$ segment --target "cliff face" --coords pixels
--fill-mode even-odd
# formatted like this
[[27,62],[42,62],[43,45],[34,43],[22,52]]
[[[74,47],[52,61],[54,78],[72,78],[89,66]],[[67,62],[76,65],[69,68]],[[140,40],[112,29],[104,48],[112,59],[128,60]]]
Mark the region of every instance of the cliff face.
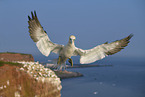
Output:
[[10,62],[17,61],[30,61],[34,62],[34,59],[32,55],[31,54],[27,54],[13,53],[0,53],[0,61]]
[[[57,77],[52,77],[52,75],[53,74],[48,74],[48,76],[51,76],[46,78],[42,81],[41,78],[43,78],[39,75],[40,73],[40,71],[36,68],[38,70],[33,70],[30,67],[30,65],[25,65],[25,66],[21,64],[16,65],[10,64],[1,64],[0,62],[0,93],[0,97],[59,97],[61,96],[60,92],[61,88],[60,79],[59,81]],[[34,71],[36,75],[37,73],[38,75],[36,77],[38,76],[39,79],[38,79],[33,76]],[[41,69],[42,69],[41,73],[43,73],[45,68],[42,67]],[[57,79],[58,80],[58,84],[53,82]],[[50,70],[46,70],[49,71],[51,73],[54,73]],[[36,66],[39,67],[39,66],[37,63]],[[55,73],[53,76],[56,76]],[[53,81],[50,80],[51,79],[53,79]],[[29,72],[30,70],[32,71],[30,72]],[[48,80],[44,80],[47,79],[48,79]]]

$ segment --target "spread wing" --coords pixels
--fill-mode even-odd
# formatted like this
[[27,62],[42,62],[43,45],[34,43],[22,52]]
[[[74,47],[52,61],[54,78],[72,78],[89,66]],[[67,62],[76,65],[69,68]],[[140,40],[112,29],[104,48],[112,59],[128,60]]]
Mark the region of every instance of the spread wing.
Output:
[[29,28],[28,26],[29,30],[30,36],[32,39],[36,44],[36,45],[40,51],[43,55],[47,56],[51,53],[49,52],[53,52],[57,54],[58,54],[63,47],[64,47],[63,45],[59,45],[52,42],[51,41],[48,36],[46,32],[46,31],[43,30],[43,28],[40,23],[38,19],[35,10],[33,15],[33,12],[31,12],[32,17],[31,19],[29,15],[28,17],[29,21],[28,20]]
[[131,33],[129,36],[123,39],[119,40],[116,41],[111,43],[107,43],[107,42],[101,45],[99,45],[93,48],[88,50],[84,50],[79,48],[76,48],[74,55],[80,55],[80,63],[83,64],[91,63],[96,61],[102,59],[107,56],[110,55],[114,54],[118,52],[122,49],[124,49],[124,47],[126,47],[130,41],[129,41],[133,35]]

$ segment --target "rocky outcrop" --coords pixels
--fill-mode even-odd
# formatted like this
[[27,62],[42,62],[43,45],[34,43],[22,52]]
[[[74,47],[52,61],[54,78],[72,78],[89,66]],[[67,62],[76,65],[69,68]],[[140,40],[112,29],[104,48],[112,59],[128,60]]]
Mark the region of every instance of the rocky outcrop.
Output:
[[0,97],[59,97],[61,96],[60,92],[62,87],[61,86],[61,82],[60,80],[55,74],[52,70],[45,68],[40,64],[38,64],[34,62],[30,63],[28,63],[18,64],[18,66],[10,64],[6,64],[2,65],[0,63]]
[[68,78],[81,77],[84,75],[78,72],[74,72],[66,71],[55,71],[56,74],[59,78],[64,79]]
[[0,61],[10,62],[17,61],[33,61],[34,63],[34,59],[32,55],[31,54],[27,54],[17,53],[5,52],[7,53],[0,53]]

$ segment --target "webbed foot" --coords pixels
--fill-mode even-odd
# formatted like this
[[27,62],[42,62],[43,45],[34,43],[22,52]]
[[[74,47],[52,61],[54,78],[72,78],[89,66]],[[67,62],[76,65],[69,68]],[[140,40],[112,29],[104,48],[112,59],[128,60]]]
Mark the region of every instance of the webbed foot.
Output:
[[67,58],[70,59],[68,61],[71,65],[73,68],[73,60],[71,58]]

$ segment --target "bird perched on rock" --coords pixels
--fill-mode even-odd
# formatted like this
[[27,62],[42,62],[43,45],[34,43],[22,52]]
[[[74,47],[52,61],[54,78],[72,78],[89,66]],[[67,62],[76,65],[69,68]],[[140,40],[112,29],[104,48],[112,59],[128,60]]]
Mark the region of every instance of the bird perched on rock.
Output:
[[50,52],[52,52],[60,55],[56,61],[56,65],[55,66],[60,70],[62,70],[63,67],[65,70],[66,64],[66,60],[69,59],[69,61],[71,64],[71,66],[73,66],[73,62],[71,58],[71,56],[80,56],[80,63],[82,64],[86,64],[94,62],[98,60],[102,59],[107,56],[110,55],[114,54],[118,52],[126,46],[127,46],[130,41],[129,41],[132,37],[133,35],[131,34],[128,36],[120,40],[115,41],[110,43],[107,42],[103,44],[97,46],[93,48],[88,50],[84,50],[76,47],[74,42],[76,38],[74,35],[71,35],[67,44],[65,45],[60,45],[52,42],[48,36],[46,32],[41,25],[38,19],[35,10],[33,14],[33,12],[31,12],[32,18],[29,16],[28,15],[29,22],[28,20],[29,28],[28,26],[29,30],[30,36],[32,39],[36,44],[36,45],[42,54],[46,56],[49,56]]

